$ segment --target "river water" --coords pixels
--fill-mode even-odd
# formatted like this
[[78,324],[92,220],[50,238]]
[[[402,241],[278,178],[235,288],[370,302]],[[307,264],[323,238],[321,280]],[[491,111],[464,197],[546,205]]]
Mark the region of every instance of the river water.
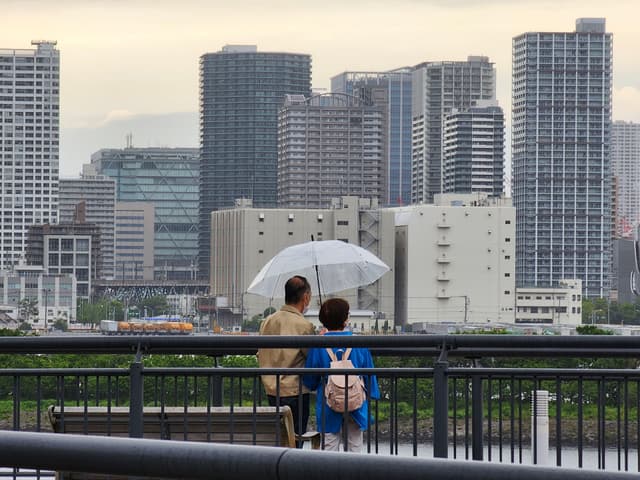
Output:
[[[629,449],[626,461],[624,450],[609,449],[605,451],[604,470],[611,471],[625,471],[636,472],[640,470],[638,463],[638,449]],[[561,467],[578,468],[579,464],[578,448],[573,447],[563,447],[561,453]],[[598,451],[594,448],[582,448],[582,468],[598,470]],[[499,448],[493,447],[491,451],[491,462],[511,464],[511,448],[507,445],[503,446],[501,458]],[[533,465],[531,448],[523,448],[521,457],[517,447],[514,451],[514,463],[521,463],[525,465]],[[424,458],[433,458],[433,444],[417,444],[417,457]],[[556,466],[556,452],[554,448],[550,448],[548,456],[542,460],[538,454],[538,465],[551,466]],[[378,442],[377,455],[396,455],[395,450],[388,442]],[[414,447],[410,444],[398,444],[397,449],[397,456],[414,456]],[[459,445],[456,450],[455,459],[466,460],[464,445]],[[448,458],[454,459],[454,449],[450,444]],[[485,448],[483,457],[485,461],[489,461],[489,451]],[[376,445],[371,443],[371,453],[376,453]],[[363,452],[368,452],[367,443],[365,438]],[[468,454],[471,460],[471,447]]]

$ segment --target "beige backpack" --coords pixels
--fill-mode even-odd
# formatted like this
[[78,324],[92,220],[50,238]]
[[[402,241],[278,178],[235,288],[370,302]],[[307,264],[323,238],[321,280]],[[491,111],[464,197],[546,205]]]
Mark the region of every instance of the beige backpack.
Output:
[[[346,375],[341,373],[329,375],[324,391],[327,404],[331,409],[337,412],[344,412],[346,407],[346,411],[351,412],[361,407],[366,398],[366,392],[363,380],[357,375]],[[331,360],[330,368],[343,369],[353,369],[354,367],[349,357],[352,350],[351,348],[347,348],[343,355],[341,360],[337,360],[336,356],[331,348],[325,348]]]

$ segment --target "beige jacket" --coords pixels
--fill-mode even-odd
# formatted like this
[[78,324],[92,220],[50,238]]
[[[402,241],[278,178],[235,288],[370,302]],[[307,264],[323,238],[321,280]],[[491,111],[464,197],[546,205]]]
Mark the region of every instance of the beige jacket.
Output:
[[[312,335],[316,333],[312,324],[295,308],[285,304],[281,309],[268,317],[262,323],[260,329],[260,335]],[[281,348],[279,349],[258,349],[258,355],[259,367],[264,368],[300,368],[304,367],[308,349],[293,349]],[[280,396],[284,397],[298,395],[299,379],[297,375],[281,375],[280,380]],[[267,395],[276,396],[276,375],[262,375],[262,381]],[[307,389],[303,385],[303,393],[308,393]]]

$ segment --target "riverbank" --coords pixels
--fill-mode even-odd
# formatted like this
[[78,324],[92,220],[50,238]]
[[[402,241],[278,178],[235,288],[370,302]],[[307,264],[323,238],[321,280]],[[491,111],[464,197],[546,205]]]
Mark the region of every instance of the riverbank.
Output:
[[[416,436],[418,443],[429,443],[433,441],[433,423],[431,419],[421,419],[416,422],[417,426],[414,431],[413,419],[400,419],[397,423],[397,427],[390,425],[389,421],[383,421],[374,427],[381,441],[389,441],[397,435],[399,443],[411,443]],[[489,431],[489,424],[485,421],[483,425],[483,435],[485,442],[488,442],[490,434],[492,443],[496,443],[501,440],[503,444],[511,443],[512,436],[516,444],[520,443],[531,444],[531,425],[529,420],[523,420],[521,430],[519,427],[517,418],[514,422],[513,432],[510,419],[503,419],[501,429],[499,422],[493,421]],[[625,437],[624,432],[624,424],[613,421],[604,421],[604,442],[606,447],[624,446]],[[561,445],[569,447],[576,447],[579,443],[577,419],[566,419],[561,422]],[[597,420],[583,420],[581,436],[583,447],[597,447],[600,433]],[[638,433],[635,424],[629,426],[628,448],[636,448],[638,444],[637,439]],[[549,419],[549,441],[551,446],[556,444],[557,435],[555,419]],[[458,420],[456,427],[456,442],[464,441],[465,435],[465,427],[464,420]],[[450,418],[449,429],[449,441],[453,443],[453,431]],[[471,424],[467,434],[471,442]]]

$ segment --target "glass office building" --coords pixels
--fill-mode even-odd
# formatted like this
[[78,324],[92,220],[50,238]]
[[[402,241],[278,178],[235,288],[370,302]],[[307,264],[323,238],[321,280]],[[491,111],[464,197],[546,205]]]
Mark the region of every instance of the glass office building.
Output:
[[[198,149],[190,148],[126,148],[124,149],[102,149],[92,155],[91,162],[98,174],[106,175],[116,180],[116,201],[121,202],[147,202],[153,205],[155,210],[154,235],[154,276],[156,280],[191,279],[196,278],[198,249],[199,161]],[[116,243],[116,260],[118,256],[118,247]]]
[[386,124],[387,152],[386,156],[388,160],[383,169],[385,182],[383,204],[389,206],[408,205],[411,200],[411,146],[412,124],[412,83],[411,68],[406,67],[384,72],[344,72],[331,78],[331,93],[344,93],[358,97],[367,102],[372,102],[385,108]]
[[278,110],[282,105],[286,94],[300,94],[308,97],[311,92],[311,55],[288,53],[258,52],[256,46],[227,45],[220,52],[203,54],[200,59],[200,144],[201,148],[199,269],[201,276],[208,277],[210,256],[210,233],[211,211],[233,206],[236,198],[250,198],[256,207],[276,207],[277,147],[277,126]]
[[605,32],[605,19],[577,19],[575,32],[529,32],[513,38],[512,130],[513,200],[517,212],[516,231],[516,277],[518,286],[553,286],[561,279],[577,278],[582,280],[584,294],[591,297],[607,297],[609,293],[612,227],[611,210],[611,165],[610,161],[612,62],[612,35]]

